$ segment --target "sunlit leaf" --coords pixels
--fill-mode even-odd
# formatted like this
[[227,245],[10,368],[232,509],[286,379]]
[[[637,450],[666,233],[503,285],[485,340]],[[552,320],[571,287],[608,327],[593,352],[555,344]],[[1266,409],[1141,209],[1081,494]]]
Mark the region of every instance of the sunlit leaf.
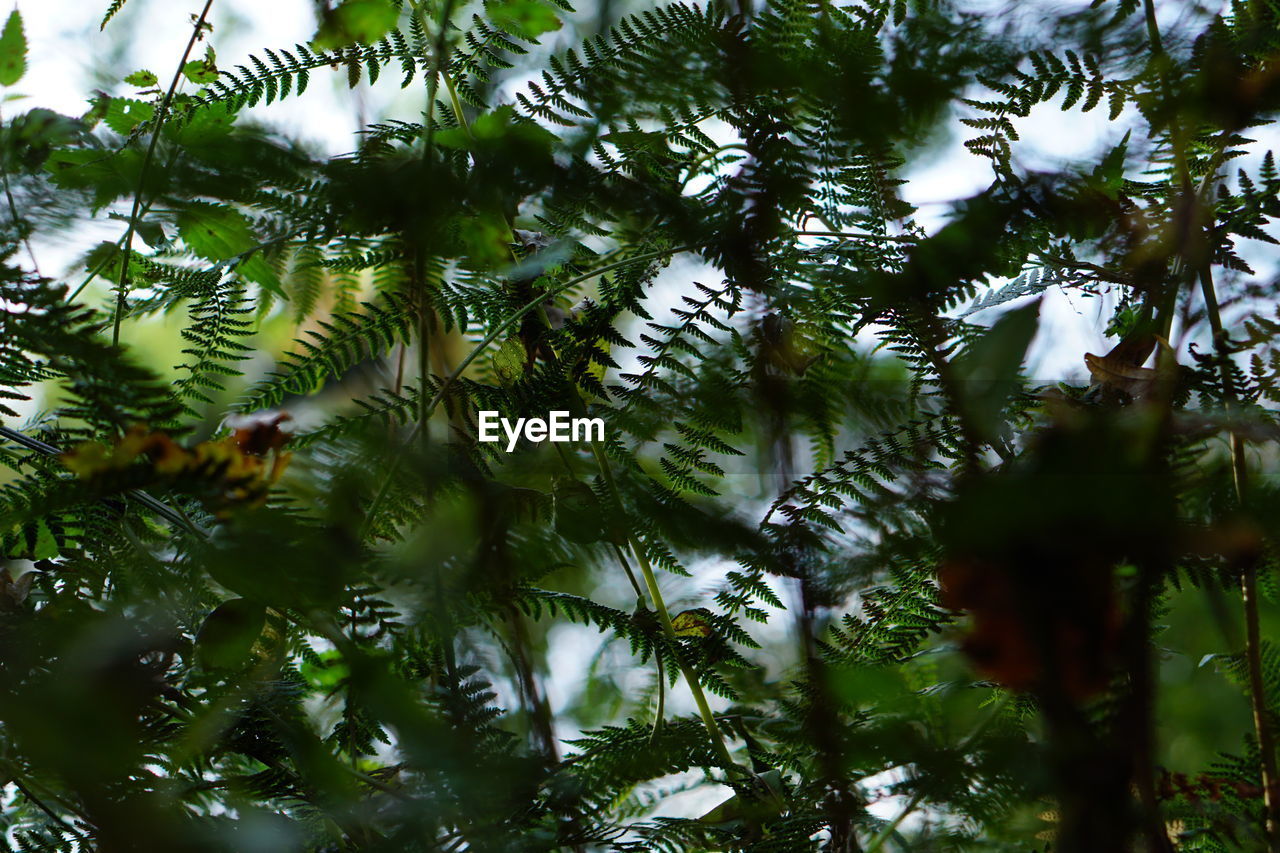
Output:
[[16,84],[25,75],[28,48],[21,15],[15,8],[10,14],[0,34],[0,85],[9,86]]
[[369,44],[380,38],[394,27],[398,16],[397,8],[386,0],[344,0],[334,9],[321,11],[321,22],[312,43],[319,49],[328,50],[341,48],[354,43]]

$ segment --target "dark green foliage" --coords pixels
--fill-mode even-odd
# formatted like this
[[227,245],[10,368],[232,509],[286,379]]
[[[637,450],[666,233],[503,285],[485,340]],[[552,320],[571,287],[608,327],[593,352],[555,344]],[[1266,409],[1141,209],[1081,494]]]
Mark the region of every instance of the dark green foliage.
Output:
[[[225,64],[199,24],[172,100],[155,84],[169,75],[130,74],[130,97],[97,94],[84,118],[8,112],[0,136],[7,218],[0,241],[0,823],[13,850],[546,851],[1252,851],[1280,845],[1280,800],[1265,795],[1280,717],[1275,456],[1280,379],[1272,223],[1280,213],[1280,172],[1256,144],[1280,112],[1275,4],[1236,0],[1224,11],[1124,0],[1073,10],[898,0],[714,2],[574,10],[556,0],[336,0],[316,3],[316,40]],[[335,74],[350,84],[407,89],[408,114],[367,123],[356,152],[324,157],[247,119]],[[907,202],[909,181],[956,124],[990,185],[936,217]],[[1098,151],[1052,170],[1028,170],[1021,135],[1046,110],[1105,117],[1115,132]],[[605,438],[554,445],[480,441],[481,414],[601,419]],[[87,247],[66,282],[35,271],[43,240],[80,241],[75,223],[92,215],[118,222],[121,239]],[[1049,339],[1077,368],[1061,381],[1034,373],[1062,293],[1103,352]]]

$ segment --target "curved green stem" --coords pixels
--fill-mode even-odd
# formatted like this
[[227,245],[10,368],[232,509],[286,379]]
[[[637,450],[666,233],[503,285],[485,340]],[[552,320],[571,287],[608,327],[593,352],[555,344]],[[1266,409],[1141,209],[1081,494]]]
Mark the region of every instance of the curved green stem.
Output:
[[457,120],[459,125],[470,139],[474,140],[470,124],[466,118],[461,102],[451,78],[447,73],[441,75],[444,81],[447,93],[450,99],[451,107]]
[[661,656],[655,656],[657,680],[657,699],[653,724],[650,737],[650,742],[655,741],[663,726],[665,714],[665,699],[667,687],[665,669]]
[[[112,262],[113,256],[108,256],[93,267],[88,273],[85,279],[72,291],[65,298],[65,302],[71,302],[93,282]],[[123,234],[114,244],[118,251],[123,245],[125,237]],[[140,216],[145,214],[151,203],[147,203],[140,212]]]
[[[679,656],[678,637],[652,567],[643,546],[628,529],[627,536],[627,545],[635,556],[650,598],[659,617],[664,633],[676,654],[676,662],[689,688],[704,724],[712,741],[713,748],[727,770],[735,769],[740,772],[746,772],[733,759],[728,750],[723,733],[717,723],[699,679],[690,665]],[[592,449],[606,484],[614,498],[616,511],[621,512],[620,494],[609,463],[598,442],[592,442]]]
[[701,154],[689,165],[687,174],[684,183],[686,183],[696,174],[698,169],[705,163],[721,153],[730,150],[740,149],[745,151],[749,150],[745,143],[736,142],[722,145]]
[[[637,596],[638,601],[643,599],[645,594],[634,574],[620,545],[614,544],[614,549],[620,564],[624,571],[633,589]],[[559,444],[556,446],[559,451]]]

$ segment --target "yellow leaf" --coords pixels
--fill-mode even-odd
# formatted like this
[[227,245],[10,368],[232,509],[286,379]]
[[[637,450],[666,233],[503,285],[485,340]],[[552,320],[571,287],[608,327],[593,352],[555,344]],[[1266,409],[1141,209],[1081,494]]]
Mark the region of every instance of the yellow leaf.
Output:
[[672,619],[672,626],[676,635],[682,637],[710,637],[713,632],[711,626],[699,612],[694,610],[686,610]]

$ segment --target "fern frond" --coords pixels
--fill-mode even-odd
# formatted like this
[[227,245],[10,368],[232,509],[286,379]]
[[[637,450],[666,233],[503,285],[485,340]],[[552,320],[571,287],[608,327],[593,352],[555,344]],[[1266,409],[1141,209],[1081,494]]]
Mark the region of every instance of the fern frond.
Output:
[[330,321],[319,321],[320,331],[309,330],[306,337],[295,340],[300,349],[286,355],[284,362],[263,381],[251,388],[237,406],[240,411],[248,412],[281,405],[287,397],[310,394],[318,390],[326,379],[340,376],[362,361],[380,356],[398,343],[407,342],[410,333],[413,310],[407,300],[394,294],[384,294],[379,302],[363,303],[364,312],[345,312],[334,315]]

